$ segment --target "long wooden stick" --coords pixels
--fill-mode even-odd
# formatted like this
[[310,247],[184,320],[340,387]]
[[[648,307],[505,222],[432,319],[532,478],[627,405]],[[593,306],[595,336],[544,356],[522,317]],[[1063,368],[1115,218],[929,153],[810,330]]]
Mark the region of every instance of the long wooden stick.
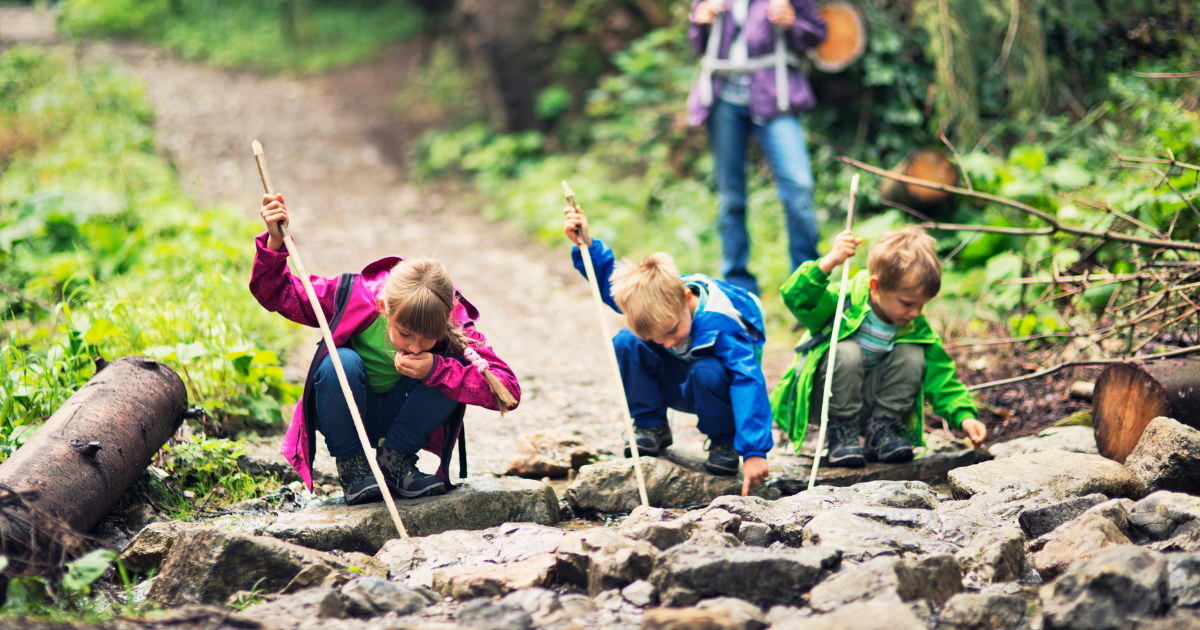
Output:
[[[278,226],[283,235],[283,240],[289,256],[296,269],[296,275],[300,278],[318,322],[327,349],[334,367],[365,455],[371,452],[372,448],[336,347],[331,330],[294,242],[282,220]],[[403,539],[409,537],[401,520],[383,474],[375,458],[366,455],[367,462],[380,488],[385,503],[396,528]],[[261,144],[256,140],[252,145],[255,158],[266,194],[274,196],[275,192],[270,178]]]
[[[642,505],[650,507],[632,420],[628,406],[628,401],[614,347],[605,316],[605,308],[587,241],[587,236],[582,227],[578,231],[578,247],[581,253],[596,306],[603,337],[603,344],[607,350],[620,397],[621,415],[629,438],[636,478]],[[566,181],[562,181],[562,187],[568,204],[573,210],[578,211],[573,192]]]
[[[849,280],[849,259],[842,263],[842,274],[839,295],[835,312],[828,353],[828,359],[823,391],[821,421],[818,440],[815,451],[814,461],[808,484],[809,491],[814,487],[821,457],[821,452],[825,445],[826,434],[828,421],[837,348],[844,306]],[[848,204],[847,231],[852,231],[855,203],[859,179],[859,175],[855,174],[852,179]]]

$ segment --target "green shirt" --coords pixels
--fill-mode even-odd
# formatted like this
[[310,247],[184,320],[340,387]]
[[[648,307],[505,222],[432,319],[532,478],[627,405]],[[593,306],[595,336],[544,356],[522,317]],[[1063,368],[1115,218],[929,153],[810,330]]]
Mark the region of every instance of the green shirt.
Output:
[[362,332],[351,337],[348,346],[357,353],[363,361],[370,390],[376,394],[387,394],[403,376],[396,370],[394,358],[397,351],[387,336],[387,319],[381,315]]

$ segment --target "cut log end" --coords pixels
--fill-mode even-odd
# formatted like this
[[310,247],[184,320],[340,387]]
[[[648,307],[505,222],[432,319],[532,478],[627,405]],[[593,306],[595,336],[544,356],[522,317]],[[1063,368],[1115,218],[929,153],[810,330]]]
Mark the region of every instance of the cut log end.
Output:
[[1095,384],[1093,400],[1093,422],[1099,454],[1123,464],[1139,441],[1147,425],[1155,418],[1161,416],[1172,417],[1189,426],[1200,427],[1200,359],[1172,359],[1146,363],[1124,363],[1111,365],[1102,372]]
[[839,72],[858,60],[865,51],[867,40],[867,33],[861,16],[856,8],[848,2],[837,1],[824,4],[817,10],[827,23],[827,38],[815,48],[809,50],[809,57],[821,72],[833,73]]
[[[934,149],[926,149],[915,152],[904,159],[893,171],[911,177],[928,181],[947,186],[957,186],[959,181],[959,172],[951,160],[941,151]],[[929,207],[942,203],[950,197],[950,193],[915,184],[902,183],[894,180],[885,179],[881,186],[881,196],[890,201],[914,207]]]

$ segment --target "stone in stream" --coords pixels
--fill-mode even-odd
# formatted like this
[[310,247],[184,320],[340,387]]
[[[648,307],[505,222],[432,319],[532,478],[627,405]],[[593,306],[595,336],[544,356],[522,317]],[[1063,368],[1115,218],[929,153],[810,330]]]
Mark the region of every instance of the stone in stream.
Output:
[[1045,451],[1028,454],[1017,455],[950,471],[948,478],[954,498],[965,499],[1000,486],[1026,482],[1043,486],[1073,496],[1081,496],[1098,493],[1111,497],[1139,498],[1145,494],[1145,487],[1135,475],[1122,465],[1101,456],[1061,451]]
[[941,539],[965,546],[979,532],[997,528],[1019,528],[1018,519],[1021,513],[1067,500],[1075,496],[1058,488],[1028,481],[1020,481],[998,485],[978,493],[965,500],[945,501],[934,510],[940,522]]
[[668,606],[690,606],[705,598],[724,596],[735,597],[763,605],[799,602],[805,593],[823,579],[828,571],[836,569],[840,561],[840,554],[837,550],[817,547],[801,549],[765,549],[750,547],[727,548],[684,544],[675,547],[663,554],[655,564],[649,580],[655,586],[662,604]]
[[[722,495],[741,495],[742,482],[740,476],[722,477],[687,469],[667,460],[653,457],[641,457],[648,498],[651,504],[665,508],[680,508],[705,504]],[[581,467],[578,476],[565,493],[565,499],[577,513],[597,512],[604,513],[629,513],[641,504],[632,461],[623,459]],[[752,494],[774,499],[780,496],[778,491],[765,486],[759,486],[751,489]]]
[[372,617],[392,612],[402,615],[410,614],[423,609],[432,603],[425,595],[404,585],[377,577],[363,576],[354,578],[341,587],[340,594],[345,602],[347,613],[357,617]]
[[1026,603],[1021,597],[1009,595],[970,593],[960,593],[951,598],[946,604],[939,617],[937,630],[998,630],[1018,627],[1025,615]]
[[1168,554],[1168,578],[1170,590],[1170,598],[1172,606],[1191,607],[1200,606],[1200,554],[1189,553],[1187,554]]
[[149,593],[149,599],[159,603],[173,606],[196,603],[225,603],[232,594],[240,590],[256,590],[264,593],[289,592],[313,586],[336,586],[350,578],[350,567],[334,556],[272,538],[226,532],[205,526],[180,529]]
[[1107,497],[1101,494],[1089,494],[1044,506],[1032,508],[1022,511],[1018,516],[1018,522],[1022,530],[1027,536],[1034,538],[1050,532],[1064,523],[1077,517],[1090,508],[1106,501]]
[[[557,500],[553,490],[544,483],[514,478],[476,480],[463,483],[457,488],[442,496],[396,501],[397,509],[409,535],[417,537],[458,529],[482,529],[497,526],[506,522],[526,522],[550,525],[557,523],[559,512]],[[265,531],[267,535],[315,549],[353,551],[375,554],[388,540],[399,537],[384,502],[347,506],[341,498],[311,504],[298,512],[283,515]]]
[[841,571],[813,588],[808,600],[814,610],[825,612],[835,610],[853,602],[878,599],[900,602],[911,602],[917,600],[928,600],[939,605],[962,590],[962,572],[958,562],[952,555],[933,555],[914,560],[891,557],[877,558],[859,566]]
[[871,507],[848,507],[823,512],[808,522],[802,530],[802,545],[828,547],[838,549],[846,559],[862,561],[874,556],[912,552],[920,553],[954,554],[959,546],[935,538],[939,525],[937,514],[929,510]]
[[251,605],[243,610],[243,615],[252,619],[265,621],[272,626],[298,626],[303,623],[318,619],[341,619],[347,616],[346,604],[338,589],[326,587],[309,588],[268,602]]
[[532,479],[541,479],[545,477],[565,477],[571,469],[577,470],[581,467],[593,463],[598,457],[598,452],[586,440],[567,432],[555,430],[549,430],[521,436],[518,440],[514,457],[506,474]]
[[989,446],[990,454],[996,459],[1047,451],[1062,451],[1086,454],[1099,454],[1093,428],[1082,426],[1053,427],[1035,435],[1019,438]]
[[1065,571],[1072,564],[1102,555],[1106,551],[1114,547],[1131,544],[1130,540],[1113,521],[1101,514],[1087,514],[1067,523],[1054,532],[1055,537],[1032,556],[1034,566],[1044,581],[1049,581]]
[[[867,463],[863,468],[846,468],[825,466],[823,461],[818,471],[817,483],[824,486],[848,487],[875,481],[916,481],[928,484],[942,484],[946,482],[949,471],[977,464],[991,458],[986,450],[970,448],[951,452],[930,454],[904,463],[893,464],[883,463]],[[774,458],[781,471],[773,472],[768,485],[777,489],[784,497],[806,492],[813,462],[811,457],[786,455]]]
[[1020,530],[1008,528],[981,531],[973,537],[968,545],[955,554],[962,568],[965,578],[972,582],[988,583],[1017,581],[1023,574],[1026,564],[1025,537]]
[[497,528],[475,531],[455,530],[424,537],[390,540],[374,557],[386,567],[390,579],[406,582],[411,585],[432,586],[434,571],[445,567],[464,566],[494,567],[498,564],[521,562],[540,555],[555,553],[566,534],[563,530],[527,523],[507,523]]
[[457,565],[434,570],[432,589],[444,596],[456,599],[471,599],[481,597],[497,597],[522,589],[550,587],[554,584],[556,572],[556,556],[550,552],[521,561],[498,565],[489,563]]
[[1195,494],[1200,492],[1200,431],[1170,418],[1157,417],[1147,425],[1138,443],[1125,460],[1125,464],[1145,485],[1149,491],[1168,490]]
[[922,622],[907,604],[885,599],[878,599],[850,604],[824,615],[808,617],[801,616],[785,617],[771,625],[772,630],[928,630],[926,623]]
[[1043,586],[1040,591],[1044,630],[1121,630],[1132,626],[1131,620],[1163,616],[1170,604],[1170,589],[1167,560],[1159,554],[1130,544],[1112,549],[1102,555],[1074,565],[1050,584]]
[[534,624],[532,616],[519,604],[511,601],[494,601],[490,599],[477,599],[467,604],[459,611],[457,620],[460,625],[479,630],[533,630]]
[[556,551],[556,567],[557,577],[560,582],[582,587],[593,597],[605,590],[623,587],[636,580],[646,578],[651,572],[660,553],[658,549],[647,542],[629,538],[611,530],[600,527],[568,533]]
[[119,559],[122,564],[127,570],[137,573],[145,573],[160,566],[170,550],[178,533],[190,525],[177,521],[161,521],[147,525],[139,531],[124,549]]
[[1200,518],[1200,498],[1180,493],[1160,490],[1136,503],[1130,510],[1128,518],[1132,526],[1153,540],[1161,540],[1170,538],[1177,528]]
[[716,598],[702,601],[697,606],[689,608],[658,608],[647,610],[643,619],[642,630],[761,630],[769,625],[766,617],[758,607],[743,600],[732,598]]

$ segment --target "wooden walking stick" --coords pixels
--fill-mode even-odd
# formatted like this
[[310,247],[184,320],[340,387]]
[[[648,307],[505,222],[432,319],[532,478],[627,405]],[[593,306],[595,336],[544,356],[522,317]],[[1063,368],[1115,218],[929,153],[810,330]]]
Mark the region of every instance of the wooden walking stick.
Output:
[[[602,299],[596,274],[587,241],[585,228],[581,225],[577,231],[578,247],[582,256],[599,317],[604,345],[611,363],[621,402],[622,416],[630,441],[636,478],[642,505],[650,507],[631,417],[629,413],[626,395],[615,351],[605,317],[605,305]],[[575,201],[574,194],[567,182],[563,180],[562,185],[567,202],[573,211],[579,211]]]
[[[839,296],[834,314],[826,372],[823,390],[821,421],[818,441],[816,446],[813,466],[808,484],[809,491],[814,486],[821,456],[821,452],[824,447],[829,413],[829,405],[831,398],[836,353],[849,278],[849,259],[842,263],[842,275]],[[848,204],[847,231],[852,230],[855,201],[859,179],[859,175],[855,174],[852,179]]]
[[[300,278],[318,322],[321,332],[347,403],[359,438],[365,454],[371,452],[370,440],[366,432],[334,342],[332,333],[316,293],[311,283],[292,238],[282,220],[278,225],[290,259],[295,267],[296,275]],[[402,538],[409,538],[401,520],[387,484],[375,458],[367,456],[367,462],[380,488],[384,500],[394,524]],[[275,196],[275,192],[270,178],[261,144],[256,140],[252,145],[255,158],[266,195]]]

